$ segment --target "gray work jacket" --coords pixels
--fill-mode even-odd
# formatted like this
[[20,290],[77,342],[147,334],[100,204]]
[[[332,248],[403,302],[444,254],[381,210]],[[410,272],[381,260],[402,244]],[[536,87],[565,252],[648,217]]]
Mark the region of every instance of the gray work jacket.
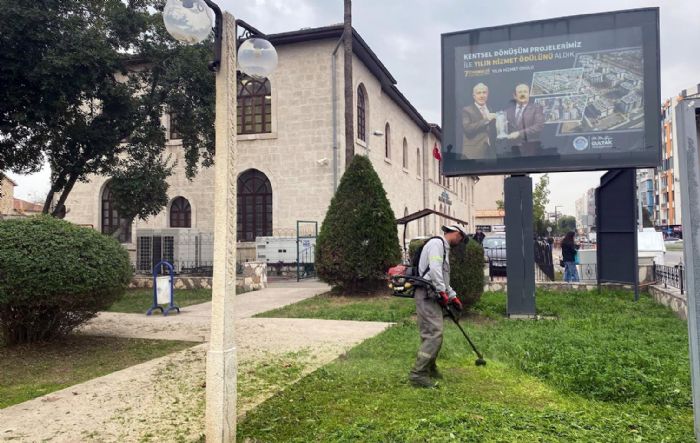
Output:
[[434,238],[428,241],[426,245],[422,248],[418,269],[419,275],[422,275],[429,266],[429,270],[423,278],[432,282],[438,292],[446,292],[449,298],[453,298],[457,295],[450,285],[449,247],[447,240],[442,236],[439,238]]

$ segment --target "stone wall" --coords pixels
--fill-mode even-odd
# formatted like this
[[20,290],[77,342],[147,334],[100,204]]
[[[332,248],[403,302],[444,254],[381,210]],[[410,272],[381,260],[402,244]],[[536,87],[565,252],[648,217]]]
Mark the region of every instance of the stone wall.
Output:
[[672,309],[676,314],[676,315],[682,319],[687,320],[687,297],[685,294],[681,294],[679,290],[674,288],[664,288],[663,285],[653,285],[648,288],[649,293],[652,297],[655,300],[659,303]]
[[243,270],[242,285],[247,290],[257,290],[267,287],[267,267],[265,262],[247,262],[243,264]]
[[[242,276],[237,277],[236,286],[236,293],[242,293],[267,288],[267,267],[265,263],[259,262],[248,262],[243,264],[244,268]],[[175,289],[212,289],[212,277],[198,277],[176,276],[174,284]],[[135,289],[153,288],[153,277],[138,276],[133,278],[128,288]]]
[[[536,288],[554,291],[560,291],[564,292],[569,291],[588,291],[597,289],[597,285],[594,283],[577,283],[555,282],[536,282]],[[503,281],[497,281],[493,282],[485,282],[484,291],[491,291],[495,292],[502,291],[507,291],[507,282]],[[603,284],[602,287],[608,289],[620,289],[633,290],[633,286],[624,284]]]

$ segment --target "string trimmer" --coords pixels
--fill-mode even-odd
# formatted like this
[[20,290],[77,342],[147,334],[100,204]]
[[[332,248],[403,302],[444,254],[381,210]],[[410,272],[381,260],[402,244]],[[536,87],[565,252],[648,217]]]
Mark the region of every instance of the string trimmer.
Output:
[[450,305],[444,307],[449,316],[457,326],[460,330],[477,356],[478,357],[475,362],[475,366],[485,366],[486,362],[482,355],[478,350],[470,338],[464,330],[460,324],[457,317],[453,311]]

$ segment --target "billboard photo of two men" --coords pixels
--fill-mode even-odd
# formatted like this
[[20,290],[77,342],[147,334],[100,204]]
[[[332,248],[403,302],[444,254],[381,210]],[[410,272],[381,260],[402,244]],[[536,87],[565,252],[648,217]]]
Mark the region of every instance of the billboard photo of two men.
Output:
[[608,169],[614,167],[652,167],[660,160],[658,110],[660,105],[658,71],[658,8],[645,9],[569,17],[452,33],[443,35],[443,174],[450,176],[480,174],[547,172]]
[[527,156],[538,155],[542,153],[540,135],[545,123],[545,116],[543,107],[539,104],[530,100],[530,84],[522,83],[515,85],[510,103],[494,112],[495,106],[489,107],[488,99],[489,89],[485,83],[478,83],[472,90],[473,103],[463,108],[462,113],[463,145],[460,157],[467,159],[493,159],[503,156]]

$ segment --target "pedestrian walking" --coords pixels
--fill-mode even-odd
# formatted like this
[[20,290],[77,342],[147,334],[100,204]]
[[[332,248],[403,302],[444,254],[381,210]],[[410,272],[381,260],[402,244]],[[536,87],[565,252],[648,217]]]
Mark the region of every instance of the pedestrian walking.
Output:
[[569,231],[565,236],[561,243],[562,253],[562,257],[564,264],[564,280],[567,282],[578,282],[579,280],[576,263],[576,257],[578,253],[579,245],[575,243],[574,237],[575,235],[574,231]]

